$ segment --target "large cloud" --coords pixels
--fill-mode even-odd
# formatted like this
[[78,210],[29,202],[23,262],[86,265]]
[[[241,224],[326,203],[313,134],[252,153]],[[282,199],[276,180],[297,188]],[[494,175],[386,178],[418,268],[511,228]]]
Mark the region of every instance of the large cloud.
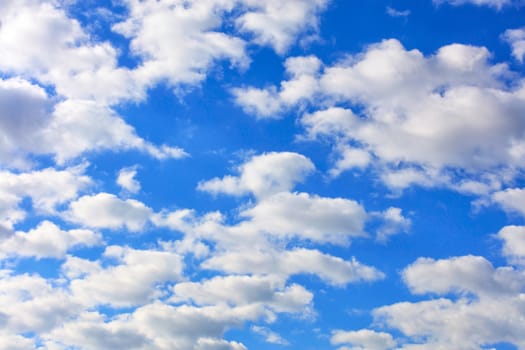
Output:
[[[331,174],[336,175],[346,169],[366,166],[371,162],[382,167],[382,179],[393,188],[402,188],[414,183],[427,186],[448,184],[464,192],[481,192],[497,186],[523,164],[525,141],[523,137],[525,126],[522,112],[525,108],[524,84],[518,77],[511,88],[505,82],[508,71],[505,64],[490,64],[490,54],[486,48],[466,45],[453,44],[442,47],[433,55],[425,57],[419,50],[406,50],[399,41],[392,39],[371,45],[361,53],[326,67],[319,73],[320,64],[311,65],[312,69],[291,75],[290,58],[287,64],[290,79],[282,82],[280,88],[257,89],[250,87],[234,89],[236,100],[246,111],[254,111],[260,116],[272,116],[276,113],[287,110],[306,100],[318,111],[304,114],[301,119],[306,139],[326,139],[332,141],[338,160]],[[452,169],[468,173],[478,184],[463,184]],[[411,172],[412,176],[401,182],[393,179],[400,172]],[[295,92],[293,100],[286,97],[292,85]],[[300,59],[315,62],[312,57]],[[339,107],[340,103],[354,108]]]
[[117,229],[126,227],[128,230],[136,232],[142,230],[152,214],[152,210],[139,201],[131,199],[122,200],[112,194],[106,193],[100,193],[93,196],[84,196],[71,203],[68,211],[62,214],[66,219],[83,225],[89,227]]
[[[439,260],[420,258],[403,270],[402,275],[405,282],[412,293],[430,297],[430,299],[412,302],[401,302],[377,308],[373,311],[376,326],[388,327],[399,331],[403,336],[396,340],[387,333],[367,330],[344,332],[338,331],[332,340],[338,343],[364,344],[369,341],[374,341],[378,349],[393,349],[396,343],[401,344],[400,349],[478,349],[500,343],[508,343],[520,348],[525,346],[522,335],[525,330],[522,321],[525,310],[523,291],[525,284],[525,273],[522,269],[511,266],[494,267],[486,258],[475,256],[463,256]],[[503,239],[511,241],[515,232],[512,228],[505,228],[500,234]],[[510,255],[515,253],[508,254],[508,248],[504,248],[504,253]]]

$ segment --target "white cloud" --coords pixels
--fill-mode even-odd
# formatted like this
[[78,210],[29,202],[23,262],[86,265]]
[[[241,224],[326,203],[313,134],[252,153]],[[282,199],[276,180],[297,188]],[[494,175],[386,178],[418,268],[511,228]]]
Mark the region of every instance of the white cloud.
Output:
[[176,284],[173,289],[172,302],[191,301],[200,306],[208,306],[225,304],[234,307],[238,307],[252,305],[257,305],[268,310],[270,313],[298,313],[309,312],[313,297],[312,293],[308,291],[302,286],[295,284],[285,286],[285,281],[275,276],[252,276],[230,275],[228,276],[218,276],[211,279],[198,282],[185,282]]
[[0,162],[17,167],[26,167],[30,165],[21,151],[24,149],[32,150],[39,146],[38,141],[34,136],[38,133],[39,128],[46,124],[49,119],[49,115],[52,105],[48,99],[46,93],[43,88],[18,78],[4,80],[0,78]]
[[372,281],[384,278],[383,273],[372,267],[364,265],[355,260],[347,261],[337,257],[322,253],[318,250],[300,249],[295,249],[288,251],[274,251],[270,250],[262,251],[230,251],[216,254],[202,264],[203,268],[219,270],[229,273],[239,273],[266,274],[280,276],[285,279],[292,275],[303,274],[311,274],[319,276],[324,281],[333,285],[343,285],[363,281]]
[[[301,119],[307,139],[324,139],[333,142],[337,163],[331,173],[337,174],[346,168],[367,165],[367,159],[380,168],[382,174],[410,171],[418,178],[410,181],[391,181],[386,184],[399,188],[415,183],[456,187],[462,179],[452,169],[458,170],[481,182],[487,182],[492,175],[511,173],[522,167],[525,154],[524,125],[519,114],[525,107],[525,95],[522,81],[517,76],[510,88],[505,81],[510,76],[506,64],[490,64],[490,52],[486,48],[457,44],[443,46],[433,55],[425,56],[418,50],[406,50],[398,40],[390,39],[369,46],[362,52],[329,66],[325,66],[322,72],[307,76],[319,85],[317,89],[301,89],[290,103],[279,102],[280,108],[290,108],[306,100],[319,111],[304,114]],[[273,86],[260,90],[261,97],[266,90],[272,100],[279,101],[286,85],[296,81],[297,77],[293,76],[288,80],[284,80],[279,91]],[[350,158],[343,155],[350,147],[361,150],[358,163],[347,162]],[[237,98],[238,103],[248,110],[252,109],[262,116],[265,112]],[[251,91],[257,88],[247,87],[233,92],[238,98],[243,91]],[[342,103],[360,107],[355,109],[334,107]],[[501,181],[509,179],[502,176]]]
[[261,1],[253,0],[242,0],[242,3],[251,9],[236,19],[236,24],[241,31],[252,33],[254,37],[253,41],[260,45],[272,46],[278,53],[283,54],[302,32],[309,32],[314,35],[317,34],[319,13],[324,9],[329,0],[292,0],[284,2],[276,0]]
[[245,42],[237,37],[223,33],[218,30],[222,24],[224,14],[233,9],[235,1],[224,0],[157,2],[159,1],[135,1],[129,0],[124,2],[129,10],[129,17],[124,21],[113,26],[113,30],[124,35],[131,40],[131,48],[135,54],[141,58],[142,62],[134,73],[136,79],[145,86],[153,86],[165,78],[173,85],[182,83],[193,84],[201,82],[205,78],[207,69],[215,60],[228,59],[234,64],[245,66],[249,61],[245,52]]
[[407,218],[402,215],[402,209],[395,207],[391,207],[378,214],[379,218],[383,221],[382,225],[377,229],[377,240],[382,241],[386,241],[390,236],[401,233],[405,233],[409,231],[411,226],[411,220]]
[[92,196],[84,196],[71,203],[68,211],[63,213],[63,217],[73,222],[79,223],[88,227],[116,229],[114,230],[125,228],[133,232],[141,231],[145,226],[153,212],[150,208],[144,205],[143,203],[133,199],[122,200],[112,194],[106,193],[100,193]]
[[137,174],[137,167],[126,167],[128,168],[123,168],[119,171],[118,176],[116,182],[120,186],[125,190],[131,193],[136,193],[140,191],[141,185],[139,181],[134,178]]
[[503,39],[511,45],[513,55],[519,62],[523,63],[525,56],[525,29],[521,28],[522,29],[510,29],[505,31],[503,35]]
[[111,246],[106,248],[104,255],[106,261],[116,260],[116,264],[110,264],[104,267],[99,261],[96,265],[88,261],[83,262],[78,259],[68,259],[63,267],[65,274],[74,277],[70,283],[70,288],[73,298],[85,305],[90,306],[105,304],[115,307],[126,307],[142,305],[161,296],[163,292],[156,287],[165,283],[177,281],[182,278],[183,260],[182,256],[170,252],[150,250],[139,250],[117,246]]
[[[418,294],[430,294],[432,299],[413,302],[402,302],[377,308],[373,312],[375,323],[399,330],[404,336],[404,349],[478,349],[499,343],[508,343],[520,348],[524,347],[523,335],[525,330],[522,322],[525,305],[522,292],[525,285],[525,275],[523,271],[507,266],[495,268],[485,258],[473,256],[464,256],[440,260],[421,258],[403,271],[403,278],[412,292]],[[435,295],[442,296],[437,299]]]
[[436,260],[428,258],[420,258],[403,271],[403,279],[412,292],[416,294],[437,293],[435,294],[444,295],[450,293],[456,293],[460,294],[471,293],[481,296],[503,296],[508,293],[519,293],[525,285],[525,274],[522,272],[509,267],[494,268],[490,262],[483,257],[473,256],[463,256],[440,260]]
[[503,191],[499,191],[492,194],[492,201],[496,203],[502,207],[505,211],[510,212],[517,213],[525,217],[525,189],[510,188]]
[[253,114],[259,118],[280,118],[283,111],[288,108],[296,104],[309,101],[319,90],[318,73],[321,68],[322,63],[316,56],[306,56],[304,57],[292,57],[287,59],[284,64],[286,69],[286,73],[291,79],[282,82],[279,91],[274,87],[262,89],[251,87],[236,88],[231,91],[235,99],[235,103],[242,107],[246,113]]
[[258,197],[262,197],[293,189],[297,183],[301,182],[309,173],[313,172],[315,168],[312,162],[307,158],[300,154],[289,152],[272,152],[253,157],[238,168],[240,176],[227,176],[221,179],[217,178],[199,183],[198,189],[215,194],[222,193],[239,196],[251,193]]
[[119,348],[147,350],[145,349],[155,349],[151,347],[147,347],[148,339],[132,327],[121,322],[106,322],[102,315],[96,312],[85,312],[80,315],[79,318],[65,323],[45,336],[46,340],[46,348],[51,349],[64,350],[73,347],[80,347],[87,350],[107,350]]
[[266,342],[272,344],[285,345],[289,345],[289,343],[286,339],[282,338],[279,334],[273,331],[266,327],[258,326],[253,325],[251,328],[252,331],[264,337]]
[[331,198],[321,197],[304,193],[294,193],[282,192],[265,198],[251,208],[245,209],[239,215],[246,220],[231,228],[234,234],[238,232],[238,234],[260,233],[278,237],[282,239],[290,239],[296,237],[302,240],[309,240],[322,243],[347,244],[349,239],[355,237],[365,237],[364,224],[368,214],[361,205],[352,200],[340,198]]
[[26,337],[16,335],[8,334],[2,334],[0,341],[0,350],[35,350],[35,345],[33,340]]
[[22,209],[19,206],[24,198],[31,198],[32,207],[41,213],[48,214],[56,213],[57,206],[64,204],[76,198],[79,192],[87,188],[92,184],[92,180],[84,174],[85,166],[81,165],[76,167],[67,168],[63,170],[58,170],[50,168],[28,172],[16,173],[5,171],[0,171],[0,225],[6,228],[11,229],[13,225],[23,220],[27,213]]
[[97,312],[85,313],[78,319],[67,323],[47,336],[48,344],[62,344],[66,347],[81,347],[87,350],[106,350],[118,348],[149,350],[247,350],[241,343],[220,339],[227,329],[241,325],[244,321],[257,319],[264,315],[263,311],[254,307],[246,308],[230,308],[224,305],[200,308],[186,305],[176,306],[156,302],[138,308],[129,314],[124,314],[120,317],[108,320]]
[[355,331],[350,331],[336,330],[332,332],[332,336],[330,340],[333,345],[340,345],[344,344],[352,346],[350,349],[355,350],[387,350],[395,347],[396,343],[390,334],[383,332],[378,332],[365,329]]
[[345,146],[342,146],[338,153],[340,154],[340,158],[335,163],[333,168],[329,170],[329,174],[334,177],[338,176],[343,172],[352,169],[358,168],[363,169],[367,167],[372,161],[372,157],[369,152],[358,148],[354,148]]
[[88,151],[107,150],[138,150],[149,154],[157,159],[176,158],[181,158],[188,155],[182,149],[169,147],[164,145],[158,147],[148,142],[136,135],[134,128],[127,124],[109,107],[85,100],[68,100],[56,105],[50,125],[42,131],[46,146],[50,148],[45,153],[52,153],[56,155],[56,160],[61,163]]
[[35,228],[27,232],[18,231],[7,238],[0,239],[0,259],[2,256],[9,257],[31,257],[42,258],[46,257],[63,258],[69,250],[81,246],[86,246],[88,247],[102,244],[102,236],[89,230],[76,229],[64,231],[50,221],[43,221]]
[[497,237],[503,241],[503,249],[502,251],[503,255],[509,259],[511,263],[515,263],[525,265],[525,226],[506,226],[498,232]]
[[196,345],[195,350],[247,350],[247,348],[241,343],[233,341],[229,341],[221,339],[205,338],[199,338]]
[[[77,20],[69,18],[64,10],[55,2],[38,2],[29,0],[12,3],[0,15],[0,50],[5,53],[0,60],[0,71],[18,75],[52,88],[57,95],[49,97],[40,86],[16,78],[0,81],[0,111],[13,143],[6,147],[0,157],[13,156],[12,164],[23,162],[27,153],[40,154],[53,154],[58,162],[64,162],[87,151],[105,149],[137,149],[148,153],[157,158],[179,158],[185,155],[182,150],[165,146],[157,147],[148,143],[136,135],[134,129],[123,121],[111,108],[112,104],[129,100],[141,100],[145,98],[144,86],[126,69],[117,67],[117,52],[108,42],[98,43],[86,33]],[[15,128],[6,122],[21,117],[24,121]],[[63,100],[53,107],[57,100]]]
[[14,273],[2,271],[2,277],[0,281],[0,322],[2,330],[0,334],[4,331],[11,335],[15,335],[18,333],[28,333],[32,332],[39,333],[47,332],[74,315],[81,310],[80,305],[72,300],[67,292],[58,285],[55,281],[41,277],[37,275],[23,274],[14,275]]

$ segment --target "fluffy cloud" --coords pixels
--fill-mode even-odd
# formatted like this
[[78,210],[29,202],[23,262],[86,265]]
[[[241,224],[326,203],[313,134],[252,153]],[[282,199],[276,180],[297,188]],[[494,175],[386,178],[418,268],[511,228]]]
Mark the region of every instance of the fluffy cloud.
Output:
[[[493,186],[493,174],[509,174],[521,167],[525,146],[522,135],[525,128],[521,112],[525,107],[523,82],[517,79],[510,89],[504,82],[508,73],[506,65],[489,63],[490,54],[486,48],[466,45],[453,44],[442,47],[433,55],[425,57],[419,50],[407,50],[395,39],[371,45],[363,52],[324,68],[320,73],[313,69],[303,72],[312,82],[297,89],[292,100],[286,101],[280,96],[286,92],[288,85],[298,83],[298,75],[291,75],[290,79],[282,82],[280,88],[272,87],[258,91],[259,97],[277,101],[277,105],[266,111],[257,107],[269,104],[259,99],[243,100],[244,93],[251,94],[255,88],[234,89],[236,100],[244,109],[261,115],[268,114],[308,101],[319,111],[305,113],[301,120],[307,139],[326,139],[333,143],[337,161],[332,172],[333,176],[353,167],[365,167],[371,162],[380,167],[383,174],[401,171],[413,171],[413,180],[391,181],[387,184],[400,188],[414,183],[419,184],[457,186],[461,179],[450,169],[460,169],[487,186]],[[338,103],[361,107],[356,109],[337,107]],[[501,176],[499,181],[506,181],[508,176]]]
[[137,232],[143,229],[152,214],[152,210],[139,201],[131,199],[122,200],[112,194],[106,193],[100,193],[93,196],[84,196],[71,203],[68,211],[63,214],[66,219],[90,227],[102,228],[119,229],[126,227],[130,231]]
[[[106,267],[100,262],[93,262],[75,258],[71,258],[66,261],[62,268],[66,276],[71,277],[70,289],[74,299],[85,305],[92,306],[103,304],[110,305],[114,307],[128,307],[142,305],[162,295],[162,291],[156,288],[165,283],[180,280],[182,276],[183,262],[182,256],[170,252],[151,250],[139,250],[117,246],[110,246],[104,251],[105,262],[110,262]],[[114,263],[110,264],[112,259]]]
[[401,208],[391,207],[383,212],[376,214],[383,222],[381,226],[377,230],[377,238],[379,241],[383,241],[387,240],[390,236],[400,233],[405,233],[409,231],[411,226],[411,220],[403,216]]
[[436,260],[425,258],[421,258],[408,267],[403,272],[403,279],[412,292],[416,294],[437,293],[435,294],[445,295],[449,293],[458,293],[460,294],[471,293],[481,296],[502,296],[508,293],[519,293],[525,284],[525,274],[509,267],[503,267],[495,269],[489,261],[482,257],[472,256],[464,256],[442,260]]
[[102,236],[89,230],[76,229],[64,231],[50,221],[44,221],[35,228],[27,232],[17,232],[6,238],[0,238],[0,256],[33,257],[39,258],[48,257],[61,258],[65,256],[68,250],[81,246],[92,246],[102,244]]
[[48,122],[50,112],[52,105],[48,99],[46,93],[43,88],[18,78],[4,80],[0,78],[0,133],[1,137],[0,150],[0,161],[5,164],[9,164],[20,167],[28,166],[27,162],[20,151],[21,147],[32,150],[38,148],[38,141],[34,137],[38,132],[40,128]]
[[119,171],[118,176],[116,182],[120,186],[125,190],[131,193],[135,193],[139,192],[141,187],[140,182],[135,179],[137,172],[136,167],[127,167],[129,168],[124,168]]
[[505,211],[519,214],[525,217],[525,189],[510,188],[503,191],[499,191],[492,194],[492,201],[501,206]]
[[163,1],[140,1],[130,0],[125,2],[131,15],[124,21],[113,26],[114,30],[124,35],[131,40],[131,50],[144,60],[135,72],[136,79],[146,86],[152,86],[162,79],[167,79],[173,85],[183,83],[193,84],[204,80],[206,70],[215,59],[229,59],[232,63],[245,65],[249,62],[244,50],[245,42],[237,37],[223,33],[218,30],[222,23],[222,18],[227,10],[232,10],[235,2],[226,0],[190,1],[177,1],[173,2]]
[[288,58],[285,62],[285,73],[289,76],[289,80],[282,82],[279,91],[274,87],[267,89],[261,89],[252,87],[236,88],[232,90],[236,103],[242,107],[248,113],[253,114],[260,118],[280,118],[283,111],[288,108],[302,102],[306,102],[310,100],[314,94],[318,92],[320,88],[317,76],[322,64],[320,60],[314,56],[308,56],[306,57],[296,57]]
[[365,237],[364,224],[368,214],[361,205],[349,199],[320,197],[303,193],[294,193],[282,192],[266,198],[252,207],[241,212],[240,217],[248,219],[230,229],[235,234],[264,233],[270,235],[289,239],[295,237],[304,240],[310,240],[318,242],[326,242],[342,244],[347,244],[350,237]]
[[[38,85],[16,78],[0,81],[0,117],[10,135],[10,142],[3,147],[0,157],[15,165],[25,160],[26,154],[53,154],[58,162],[63,162],[90,150],[113,149],[136,149],[149,153],[157,158],[178,158],[186,155],[182,150],[165,146],[157,147],[148,143],[136,135],[134,129],[126,123],[111,109],[110,105],[125,100],[139,100],[145,98],[144,90],[133,76],[131,71],[117,67],[117,51],[108,43],[94,43],[77,20],[69,18],[62,8],[57,7],[57,3],[31,1],[12,2],[0,15],[0,50],[5,53],[0,60],[0,71],[31,78],[41,84],[53,88],[56,95],[50,96]],[[23,122],[12,125],[7,122],[21,118]],[[21,37],[26,45],[19,45]]]
[[265,1],[263,2],[255,0],[242,0],[242,4],[250,9],[236,19],[236,24],[239,29],[244,32],[248,32],[254,35],[253,41],[260,45],[272,46],[278,53],[283,54],[292,43],[294,42],[301,32],[307,31],[311,34],[317,34],[319,13],[324,9],[329,0],[294,0],[283,2],[276,0]]
[[73,316],[81,310],[81,306],[72,300],[66,290],[57,285],[56,281],[46,279],[37,275],[23,274],[19,274],[15,275],[8,271],[1,271],[0,288],[0,323],[2,327],[0,334],[4,331],[13,336],[18,333],[43,332],[47,332],[63,322],[68,318]]
[[503,35],[503,39],[508,42],[511,46],[513,55],[518,61],[522,63],[525,56],[525,29],[521,28],[522,29],[512,29],[506,30]]
[[302,286],[295,284],[285,286],[284,281],[279,279],[274,276],[249,276],[231,275],[229,276],[219,276],[209,280],[198,282],[200,283],[190,282],[176,284],[173,289],[174,294],[171,300],[174,302],[187,301],[192,301],[196,304],[202,306],[227,304],[235,307],[239,306],[256,305],[267,309],[271,313],[275,312],[279,313],[283,312],[294,313],[307,312],[314,296]]
[[[403,349],[445,348],[450,349],[477,349],[499,343],[509,343],[521,348],[525,346],[522,335],[525,330],[522,321],[525,308],[522,291],[525,286],[525,275],[523,271],[510,266],[495,267],[483,257],[473,256],[464,256],[439,260],[421,258],[406,268],[402,273],[404,281],[413,293],[424,295],[430,295],[432,299],[413,302],[402,302],[377,308],[373,312],[376,325],[388,326],[401,332],[405,338],[399,339]],[[372,331],[366,334],[378,334]],[[385,334],[385,338],[393,339]]]
[[525,265],[525,226],[506,226],[499,231],[497,235],[498,238],[503,241],[503,255],[513,263]]
[[39,212],[46,214],[52,214],[56,212],[56,207],[76,198],[79,192],[85,189],[92,184],[92,180],[84,174],[85,166],[79,166],[60,170],[49,168],[36,171],[17,173],[6,171],[0,171],[0,224],[5,228],[11,229],[13,225],[25,218],[26,214],[25,210],[18,207],[24,198],[30,198],[32,207]]
[[[0,80],[0,124],[5,133],[0,150],[0,160],[14,166],[27,166],[29,154],[49,154],[55,156],[57,162],[62,163],[90,151],[129,149],[142,151],[158,159],[183,157],[187,154],[181,149],[165,145],[155,146],[136,135],[135,130],[114,111],[113,106],[126,101],[144,101],[148,89],[165,82],[177,89],[182,84],[196,85],[203,81],[210,67],[217,61],[228,60],[234,65],[245,67],[250,62],[245,49],[248,41],[239,36],[250,36],[253,43],[271,46],[283,53],[302,32],[316,33],[318,15],[326,4],[326,0],[294,0],[283,5],[279,1],[261,2],[248,0],[164,1],[124,1],[129,17],[112,25],[112,30],[129,38],[131,51],[139,61],[135,68],[118,67],[119,53],[109,42],[98,42],[78,20],[70,18],[60,2],[23,0],[4,4],[0,16],[0,50],[4,53],[0,59],[0,71],[16,78]],[[230,33],[223,31],[230,22],[235,29]],[[14,119],[23,121],[13,124]]]
[[256,307],[240,308],[231,308],[225,305],[202,307],[195,307],[186,305],[176,306],[156,302],[138,308],[130,314],[126,314],[122,317],[106,320],[104,316],[95,312],[85,313],[76,320],[70,321],[46,336],[47,344],[63,349],[74,346],[89,350],[110,349],[121,348],[147,350],[246,350],[245,346],[240,343],[221,339],[224,332],[230,328],[237,326],[248,320],[256,320],[264,315],[263,310]]
[[[356,350],[387,350],[395,347],[396,343],[390,334],[383,332],[378,332],[365,329],[357,331],[349,331],[337,330],[332,333],[331,342],[334,345],[338,345],[347,344],[353,346],[348,349]],[[346,347],[341,349],[347,349]]]
[[293,250],[280,252],[271,250],[246,252],[240,251],[231,251],[216,255],[205,261],[202,265],[203,268],[212,269],[223,271],[230,273],[239,273],[243,274],[248,273],[279,276],[286,280],[290,275],[302,274],[311,274],[319,276],[324,281],[333,285],[343,285],[354,282],[365,281],[372,281],[384,278],[383,273],[372,267],[364,265],[355,260],[348,261],[326,254],[324,254],[317,250],[301,249],[295,249]]
[[296,184],[300,182],[310,173],[315,169],[314,165],[309,159],[300,154],[288,152],[273,152],[255,156],[238,168],[240,176],[227,176],[221,179],[217,178],[204,182],[199,183],[198,189],[215,194],[222,193],[239,196],[251,193],[258,197],[262,197],[284,191],[288,191],[294,188]]
[[157,159],[174,158],[181,158],[187,155],[182,149],[174,148],[164,145],[159,147],[147,142],[136,135],[134,128],[127,124],[110,108],[91,101],[67,100],[55,106],[54,117],[47,128],[42,131],[46,144],[50,148],[49,153],[56,154],[56,159],[60,163],[77,156],[85,152],[111,149],[138,150],[149,154]]
[[273,331],[268,328],[260,326],[252,326],[251,329],[253,332],[258,334],[264,337],[266,342],[272,344],[285,345],[289,345],[289,343],[286,339],[282,338],[279,334]]

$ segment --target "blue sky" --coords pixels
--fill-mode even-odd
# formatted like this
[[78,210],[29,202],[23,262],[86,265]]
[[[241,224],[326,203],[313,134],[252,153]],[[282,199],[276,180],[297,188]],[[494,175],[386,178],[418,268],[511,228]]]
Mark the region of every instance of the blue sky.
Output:
[[525,51],[524,3],[518,0],[420,0],[416,1],[290,0],[2,0],[0,10],[0,349],[98,350],[105,349],[169,350],[324,349],[344,350],[433,349],[525,349]]

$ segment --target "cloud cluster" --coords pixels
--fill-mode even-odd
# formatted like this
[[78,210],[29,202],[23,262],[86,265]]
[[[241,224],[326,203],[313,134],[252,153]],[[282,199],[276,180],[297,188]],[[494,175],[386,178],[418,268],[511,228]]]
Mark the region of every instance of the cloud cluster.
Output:
[[[188,157],[182,148],[147,141],[124,116],[129,104],[145,104],[151,91],[160,86],[179,94],[203,85],[211,72],[231,68],[243,74],[257,51],[266,46],[284,60],[285,79],[279,85],[262,88],[245,85],[230,89],[236,104],[259,119],[277,119],[298,110],[299,141],[328,143],[332,149],[327,174],[330,181],[347,171],[370,172],[395,192],[411,186],[446,186],[459,192],[481,196],[484,204],[496,204],[513,218],[525,216],[525,190],[517,186],[525,158],[525,80],[504,63],[494,63],[488,48],[458,44],[443,45],[433,55],[404,47],[397,39],[383,40],[330,64],[313,55],[283,58],[291,48],[318,40],[321,13],[327,8],[330,0],[124,0],[106,3],[75,18],[80,2],[65,0],[0,0],[0,303],[0,349],[98,350],[111,349],[163,350],[248,350],[245,344],[231,339],[229,330],[244,328],[274,345],[293,345],[293,340],[283,338],[273,325],[284,315],[313,320],[316,314],[316,287],[339,290],[353,284],[374,282],[388,277],[351,248],[355,240],[385,243],[394,235],[409,232],[417,215],[383,202],[372,202],[332,192],[312,191],[306,178],[319,173],[311,158],[295,152],[266,152],[249,157],[229,174],[215,174],[199,181],[195,190],[219,210],[202,212],[172,203],[161,209],[136,176],[145,165],[91,164],[86,159],[103,152],[138,151],[158,160]],[[442,259],[421,256],[401,271],[402,282],[415,299],[374,308],[372,329],[333,330],[330,343],[341,350],[434,349],[477,349],[505,342],[525,349],[523,318],[525,311],[525,226],[507,225],[493,236],[508,264],[499,266],[482,256],[469,255]],[[509,44],[517,63],[522,63],[525,51],[523,29],[509,29],[500,37]],[[434,4],[487,6],[500,10],[516,2],[509,0],[434,0]],[[222,206],[223,196],[235,196],[235,207],[228,211]],[[387,7],[387,15],[404,18],[412,13]]]
[[525,306],[523,296],[525,285],[525,272],[522,265],[512,265],[523,260],[523,227],[508,226],[502,229],[497,236],[504,242],[503,253],[511,265],[496,267],[484,257],[470,255],[438,260],[430,258],[420,258],[403,270],[402,275],[404,281],[411,293],[428,298],[420,301],[410,302],[401,302],[376,308],[372,311],[377,326],[398,330],[403,335],[396,340],[391,334],[367,329],[356,331],[335,331],[332,338],[332,344],[352,344],[351,349],[426,349],[430,348],[465,349],[479,349],[502,343],[514,344],[518,349],[525,346],[522,335],[524,331],[522,319]]
[[[441,47],[434,55],[425,56],[419,51],[405,49],[398,40],[390,39],[369,46],[362,52],[325,67],[314,57],[291,58],[285,65],[290,79],[282,82],[280,88],[272,87],[265,89],[250,87],[233,89],[237,104],[260,117],[275,117],[305,101],[316,111],[304,113],[300,119],[305,131],[303,139],[332,141],[337,160],[330,174],[335,176],[348,169],[365,168],[371,164],[380,168],[382,181],[392,189],[401,189],[414,184],[425,186],[447,185],[463,192],[488,192],[504,183],[523,164],[524,132],[525,127],[521,112],[525,107],[524,82],[517,77],[511,87],[505,82],[510,74],[506,64],[490,64],[490,54],[486,48],[456,44]],[[309,68],[298,72],[293,68],[296,62],[310,62],[304,66]],[[462,172],[468,174],[473,183],[466,184],[463,177],[457,175]]]
[[[246,48],[251,43],[271,46],[283,54],[304,31],[314,35],[317,31],[317,16],[326,4],[326,0],[294,0],[284,5],[277,1],[262,2],[247,0],[166,1],[125,1],[121,4],[129,11],[126,19],[110,24],[111,30],[129,40],[130,52],[139,60],[135,67],[119,66],[120,52],[108,41],[99,41],[61,6],[59,2],[25,0],[5,2],[0,15],[0,50],[4,53],[0,59],[0,72],[4,73],[0,79],[0,124],[6,136],[0,149],[0,161],[14,167],[27,166],[29,155],[53,155],[58,164],[73,159],[87,152],[103,150],[138,150],[159,159],[183,157],[187,155],[182,149],[165,145],[158,146],[145,141],[115,110],[114,106],[125,101],[145,101],[149,89],[165,83],[174,88],[184,85],[196,85],[205,79],[208,70],[217,62],[227,60],[237,67],[246,67],[250,61]],[[233,22],[233,31],[224,31],[224,26]],[[13,124],[15,117],[23,122]],[[282,16],[283,11],[290,15]]]

